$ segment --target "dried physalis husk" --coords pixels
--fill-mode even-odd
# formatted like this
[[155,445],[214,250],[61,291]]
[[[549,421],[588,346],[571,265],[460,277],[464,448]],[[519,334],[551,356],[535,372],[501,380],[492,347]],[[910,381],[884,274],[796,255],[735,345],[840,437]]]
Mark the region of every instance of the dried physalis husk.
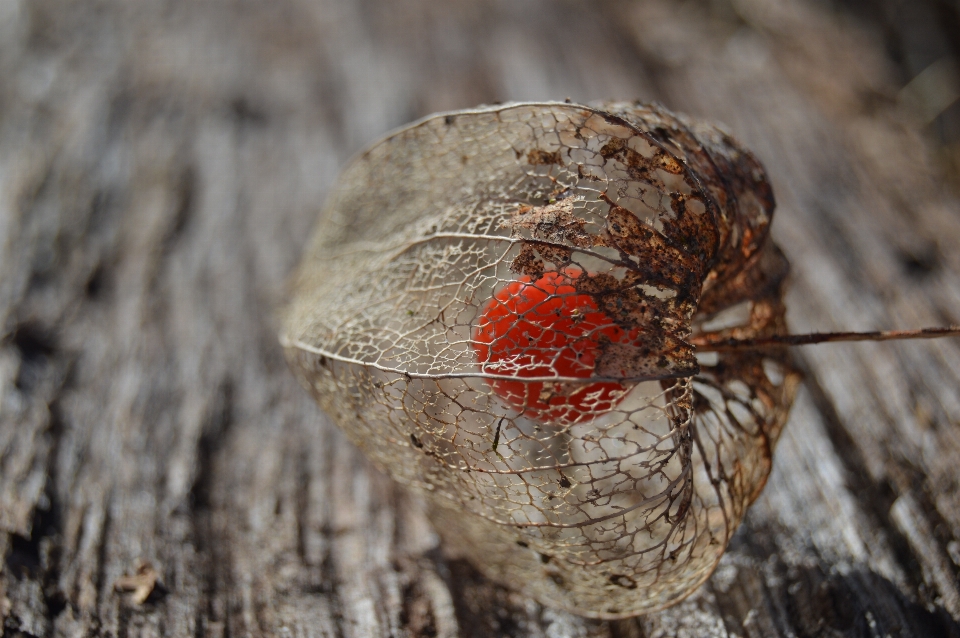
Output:
[[590,617],[617,618],[650,612],[681,601],[710,575],[770,471],[771,455],[799,381],[782,347],[697,354],[690,340],[751,339],[785,332],[782,286],[788,263],[767,237],[775,202],[759,161],[721,130],[653,106],[617,102],[594,107],[563,103],[507,104],[433,116],[393,133],[356,158],[340,177],[297,275],[281,339],[293,370],[331,418],[385,473],[425,495],[444,543],[493,579],[521,590],[544,603]]

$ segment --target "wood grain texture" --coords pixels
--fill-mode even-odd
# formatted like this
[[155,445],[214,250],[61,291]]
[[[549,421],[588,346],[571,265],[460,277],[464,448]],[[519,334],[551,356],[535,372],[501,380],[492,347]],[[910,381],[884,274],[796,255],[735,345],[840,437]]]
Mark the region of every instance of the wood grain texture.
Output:
[[[808,377],[775,456],[775,471],[713,579],[689,600],[660,614],[614,623],[591,622],[545,608],[484,580],[468,564],[445,555],[416,501],[373,470],[316,409],[285,368],[276,339],[276,317],[286,282],[326,193],[349,156],[390,128],[433,111],[515,99],[657,99],[678,110],[720,120],[765,162],[780,200],[774,235],[793,263],[789,316],[794,330],[881,329],[960,323],[960,206],[942,184],[925,140],[895,98],[899,86],[875,32],[813,0],[688,1],[460,0],[92,1],[8,0],[0,4],[0,402],[0,622],[5,636],[585,636],[610,638],[684,636],[960,636],[960,345],[955,341],[810,346],[796,353]],[[143,605],[113,587],[145,561],[159,571],[160,583]]]

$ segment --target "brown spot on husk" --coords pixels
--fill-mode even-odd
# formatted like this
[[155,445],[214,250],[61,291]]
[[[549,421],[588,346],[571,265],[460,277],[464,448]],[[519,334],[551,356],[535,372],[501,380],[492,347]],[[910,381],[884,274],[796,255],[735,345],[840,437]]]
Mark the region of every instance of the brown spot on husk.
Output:
[[589,247],[597,245],[597,238],[586,231],[586,221],[573,213],[574,201],[571,197],[543,206],[521,206],[513,216],[503,223],[517,235],[523,230],[532,231],[533,238],[560,244],[569,244],[575,247]]
[[551,152],[540,149],[531,149],[527,154],[527,160],[530,165],[557,165],[562,164],[560,152],[556,151]]

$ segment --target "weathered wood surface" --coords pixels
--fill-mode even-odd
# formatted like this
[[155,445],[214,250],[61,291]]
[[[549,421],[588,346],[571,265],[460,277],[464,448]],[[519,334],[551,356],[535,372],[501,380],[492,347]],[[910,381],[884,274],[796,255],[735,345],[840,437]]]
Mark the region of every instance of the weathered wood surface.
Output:
[[[432,111],[511,99],[657,99],[676,109],[723,121],[766,162],[780,200],[775,235],[795,266],[789,301],[793,329],[870,329],[960,323],[960,217],[957,200],[945,191],[912,119],[894,100],[899,83],[874,33],[810,0],[740,0],[733,2],[518,0],[308,0],[168,2],[5,0],[0,4],[0,296],[4,335],[0,356],[0,622],[5,636],[525,636],[960,636],[960,345],[957,341],[810,347],[797,354],[808,378],[776,454],[774,474],[714,577],[697,594],[673,609],[634,621],[601,624],[549,610],[489,583],[461,561],[445,558],[416,502],[370,468],[321,415],[286,370],[275,337],[284,284],[329,187],[349,155],[390,128]],[[144,605],[114,587],[146,561],[161,578]]]

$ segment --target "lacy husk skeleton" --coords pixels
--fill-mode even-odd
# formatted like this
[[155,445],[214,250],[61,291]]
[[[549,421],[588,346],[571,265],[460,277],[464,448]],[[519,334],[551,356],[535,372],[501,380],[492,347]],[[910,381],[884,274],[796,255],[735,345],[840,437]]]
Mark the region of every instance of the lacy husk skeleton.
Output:
[[[709,577],[771,469],[771,455],[800,379],[782,346],[700,353],[690,344],[760,339],[786,332],[781,288],[789,266],[768,235],[775,201],[761,164],[721,129],[647,105],[614,102],[596,107],[559,103],[506,105],[432,116],[392,134],[360,155],[341,176],[297,276],[281,339],[292,368],[327,413],[374,462],[396,480],[422,493],[446,546],[470,559],[485,574],[549,604],[591,617],[614,618],[646,613],[676,603]],[[513,298],[534,291],[545,301],[524,306]]]

